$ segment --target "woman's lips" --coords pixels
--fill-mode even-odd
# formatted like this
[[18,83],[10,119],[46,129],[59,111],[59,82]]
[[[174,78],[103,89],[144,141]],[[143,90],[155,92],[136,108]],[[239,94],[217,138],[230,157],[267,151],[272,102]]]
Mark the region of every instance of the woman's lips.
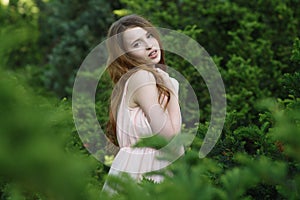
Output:
[[158,56],[158,51],[156,50],[154,50],[150,52],[148,56],[149,58],[154,59]]

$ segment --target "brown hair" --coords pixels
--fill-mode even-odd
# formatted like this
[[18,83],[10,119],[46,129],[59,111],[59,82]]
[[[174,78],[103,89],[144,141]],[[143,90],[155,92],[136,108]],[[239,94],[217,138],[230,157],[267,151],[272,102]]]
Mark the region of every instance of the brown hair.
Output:
[[[159,34],[152,24],[144,18],[134,14],[135,15],[129,15],[121,18],[117,21],[112,24],[108,32],[107,48],[109,55],[107,62],[107,69],[113,82],[115,85],[113,92],[110,99],[111,101],[109,115],[109,120],[107,126],[107,130],[106,135],[111,142],[119,147],[116,134],[116,122],[115,117],[117,113],[118,106],[122,97],[122,92],[124,91],[124,87],[125,83],[132,74],[141,69],[146,70],[152,73],[155,77],[159,94],[159,103],[162,97],[167,95],[168,99],[168,104],[170,97],[170,90],[163,85],[161,77],[156,70],[147,66],[142,62],[134,58],[128,54],[125,50],[122,34],[127,29],[136,27],[140,27],[146,30],[152,34],[157,40],[159,44],[161,51],[161,59],[155,67],[159,68],[166,71],[166,68],[164,58],[164,53],[160,39]],[[167,104],[166,103],[164,107],[166,109]]]

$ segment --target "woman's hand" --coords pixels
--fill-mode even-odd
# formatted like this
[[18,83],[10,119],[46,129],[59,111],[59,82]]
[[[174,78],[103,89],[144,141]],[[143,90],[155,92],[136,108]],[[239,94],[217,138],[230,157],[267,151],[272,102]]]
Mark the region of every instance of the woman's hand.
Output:
[[[158,90],[156,84],[156,79],[152,73],[144,70],[140,70],[130,77],[128,85],[129,90],[127,94],[132,94],[133,101],[142,109],[152,129],[153,133],[159,133],[168,138],[171,138],[175,135],[180,132],[181,126],[181,116],[179,103],[177,98],[172,94],[165,110],[162,105],[159,101],[159,95]],[[160,71],[162,78],[166,83],[166,87],[174,89],[172,82],[168,74],[162,71]],[[163,101],[165,99],[163,96]]]
[[178,96],[179,84],[177,80],[171,77],[170,77],[168,73],[164,71],[159,68],[156,68],[157,71],[161,76],[163,80],[163,83],[162,84],[167,87],[167,88],[171,90],[171,91],[176,97]]

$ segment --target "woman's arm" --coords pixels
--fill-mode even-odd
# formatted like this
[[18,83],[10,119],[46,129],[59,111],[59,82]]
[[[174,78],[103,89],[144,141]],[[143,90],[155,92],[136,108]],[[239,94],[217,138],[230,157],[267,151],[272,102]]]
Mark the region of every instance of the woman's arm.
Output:
[[176,96],[174,87],[169,78],[166,74],[162,74],[163,79],[167,84],[165,86],[172,90],[169,103],[168,104],[166,110],[164,110],[162,105],[158,103],[159,96],[154,75],[150,72],[144,70],[140,70],[134,74],[129,83],[129,88],[136,88],[131,92],[133,100],[144,112],[154,133],[159,133],[167,138],[171,138],[175,135],[180,132],[181,126],[181,116],[180,109],[177,96]]

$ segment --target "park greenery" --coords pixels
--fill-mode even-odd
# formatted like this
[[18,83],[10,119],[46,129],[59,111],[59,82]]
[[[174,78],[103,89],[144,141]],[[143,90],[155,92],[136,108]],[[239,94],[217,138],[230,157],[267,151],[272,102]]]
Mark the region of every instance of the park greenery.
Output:
[[[77,0],[1,0],[0,6],[0,199],[75,199],[205,199],[300,199],[300,32],[300,2],[296,0],[262,0],[254,1],[232,0],[174,0],[164,1],[120,0],[116,1],[94,0],[81,1]],[[97,138],[90,138],[89,144],[82,142],[75,127],[72,114],[72,89],[77,71],[84,59],[92,49],[105,39],[109,26],[120,17],[132,13],[139,14],[150,20],[155,26],[176,30],[189,36],[203,46],[213,59],[221,74],[225,85],[227,102],[225,123],[220,137],[214,148],[205,158],[199,159],[198,153],[209,125],[211,113],[210,95],[202,78],[188,63],[176,55],[166,54],[167,64],[181,73],[190,83],[198,97],[200,112],[200,121],[195,128],[183,128],[186,133],[197,133],[193,143],[186,147],[185,155],[168,167],[173,177],[162,171],[166,181],[158,184],[146,180],[137,184],[128,177],[111,177],[112,182],[118,183],[117,192],[114,196],[101,192],[109,167],[101,163],[85,147],[97,147]],[[106,73],[103,75],[95,98],[97,115],[100,124],[105,126],[108,118],[109,96],[113,87]],[[93,133],[93,128],[88,123],[82,128]]]

